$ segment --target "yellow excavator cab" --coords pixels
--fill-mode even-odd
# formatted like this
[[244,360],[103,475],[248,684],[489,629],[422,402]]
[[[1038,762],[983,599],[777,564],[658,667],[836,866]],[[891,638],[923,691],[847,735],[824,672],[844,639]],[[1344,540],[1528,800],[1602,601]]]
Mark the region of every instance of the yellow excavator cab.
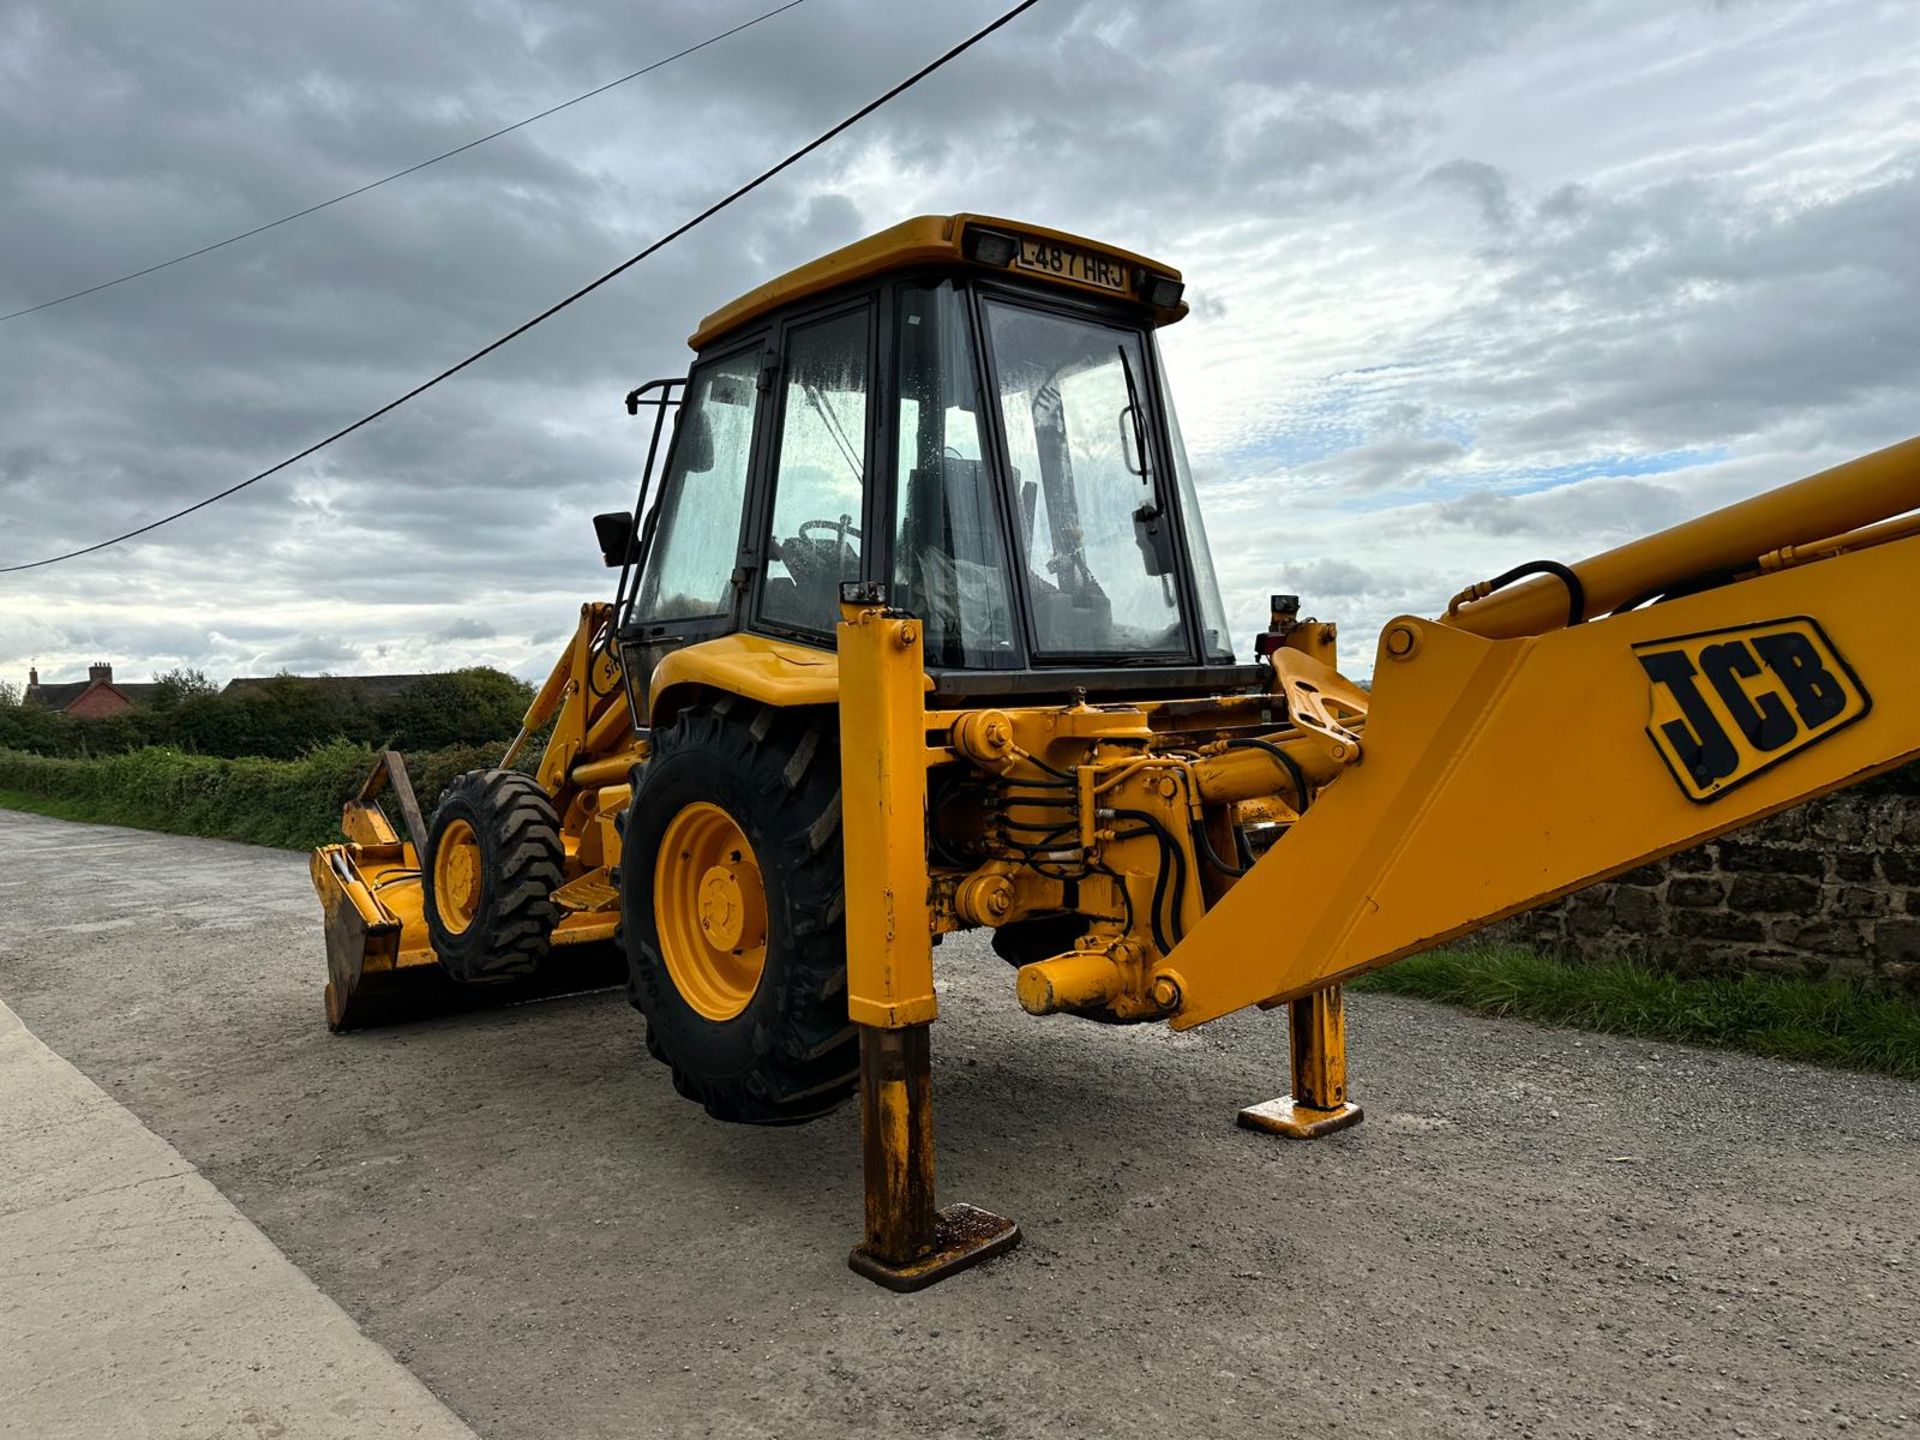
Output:
[[[497,998],[583,984],[593,964],[616,966],[677,1089],[719,1119],[760,1124],[805,1122],[860,1096],[868,1221],[853,1267],[894,1288],[917,1288],[1013,1244],[1017,1229],[983,1210],[933,1206],[928,1030],[938,1013],[932,946],[947,932],[987,929],[1026,1011],[1188,1027],[1254,1004],[1288,1010],[1294,1041],[1290,1094],[1241,1112],[1244,1125],[1308,1137],[1349,1126],[1341,981],[1920,754],[1920,671],[1905,653],[1920,559],[1920,441],[1912,441],[1592,559],[1537,561],[1464,588],[1444,615],[1394,619],[1376,642],[1370,691],[1340,673],[1337,629],[1276,594],[1267,631],[1235,653],[1155,332],[1187,313],[1177,270],[1112,246],[1009,220],[959,215],[913,219],[792,271],[706,317],[688,376],[636,387],[626,404],[647,426],[636,504],[593,519],[605,562],[620,571],[611,602],[590,604],[499,766],[460,777],[423,815],[390,756],[343,817],[347,840],[314,855],[329,950],[328,1020],[338,1029],[389,1017],[403,991]],[[379,807],[390,784],[402,824]]]

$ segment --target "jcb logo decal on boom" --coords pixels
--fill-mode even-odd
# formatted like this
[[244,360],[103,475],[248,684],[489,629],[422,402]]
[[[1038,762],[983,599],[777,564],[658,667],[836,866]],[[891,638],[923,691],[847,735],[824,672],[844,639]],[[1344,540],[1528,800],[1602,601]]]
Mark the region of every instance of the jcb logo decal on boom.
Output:
[[1804,616],[1636,644],[1633,652],[1652,682],[1652,710],[1647,732],[1688,799],[1703,804],[1866,715],[1872,699],[1815,620]]

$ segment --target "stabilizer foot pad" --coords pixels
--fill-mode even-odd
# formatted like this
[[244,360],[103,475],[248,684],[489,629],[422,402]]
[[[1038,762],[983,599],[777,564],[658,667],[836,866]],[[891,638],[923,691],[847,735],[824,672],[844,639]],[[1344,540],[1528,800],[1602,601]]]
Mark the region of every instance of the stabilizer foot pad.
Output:
[[848,1265],[857,1273],[890,1290],[902,1293],[918,1291],[1014,1248],[1020,1239],[1020,1229],[1015,1221],[965,1203],[945,1207],[936,1214],[936,1247],[925,1256],[899,1266],[876,1258],[862,1246],[853,1248]]
[[1290,1094],[1239,1110],[1237,1123],[1245,1128],[1297,1139],[1313,1139],[1353,1126],[1363,1119],[1363,1109],[1356,1104],[1347,1103],[1330,1110],[1297,1104]]

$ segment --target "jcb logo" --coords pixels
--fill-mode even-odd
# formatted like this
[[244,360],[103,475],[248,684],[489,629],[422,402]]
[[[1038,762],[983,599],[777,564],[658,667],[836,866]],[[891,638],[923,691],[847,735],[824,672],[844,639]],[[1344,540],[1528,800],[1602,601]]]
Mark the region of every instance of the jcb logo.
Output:
[[1805,616],[1638,644],[1632,649],[1652,683],[1652,711],[1647,732],[1687,797],[1702,804],[1863,717],[1871,707],[1870,697],[1815,621]]

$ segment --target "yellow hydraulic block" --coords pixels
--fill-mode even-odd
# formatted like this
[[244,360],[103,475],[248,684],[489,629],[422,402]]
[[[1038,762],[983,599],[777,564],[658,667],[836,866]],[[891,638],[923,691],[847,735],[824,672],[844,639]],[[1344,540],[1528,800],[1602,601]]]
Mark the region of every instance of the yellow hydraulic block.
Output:
[[1242,1126],[1291,1138],[1311,1139],[1354,1125],[1363,1118],[1362,1109],[1346,1099],[1346,1058],[1344,1012],[1341,988],[1336,985],[1290,1002],[1292,1092],[1288,1095],[1240,1110],[1237,1119]]
[[933,984],[925,834],[926,758],[921,622],[886,609],[884,587],[851,581],[843,586],[838,640],[849,1015],[860,1028],[860,1091],[866,1233],[848,1261],[855,1271],[896,1292],[918,1290],[1013,1247],[1020,1237],[1015,1222],[967,1204],[935,1210],[929,1030],[937,1011]]

